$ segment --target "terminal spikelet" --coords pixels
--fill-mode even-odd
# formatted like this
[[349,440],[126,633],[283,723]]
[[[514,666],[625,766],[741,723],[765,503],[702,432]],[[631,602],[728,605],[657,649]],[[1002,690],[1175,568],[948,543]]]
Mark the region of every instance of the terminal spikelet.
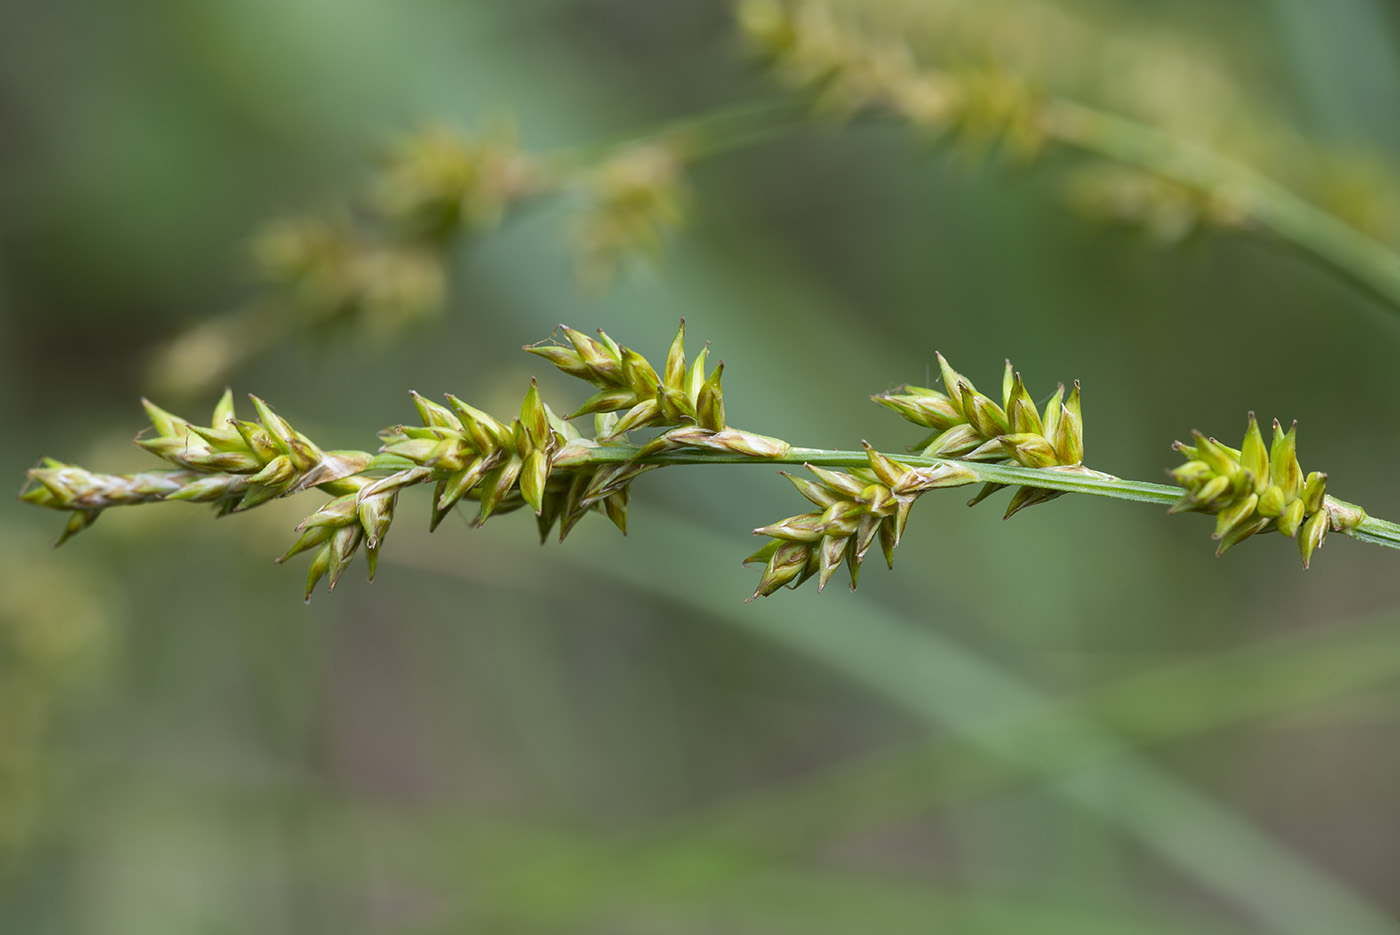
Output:
[[137,437],[134,443],[175,466],[180,470],[120,475],[102,474],[50,459],[28,472],[28,482],[20,498],[35,505],[74,511],[59,543],[92,524],[104,508],[148,502],[181,500],[212,503],[220,515],[241,511],[312,487],[334,485],[364,469],[372,457],[364,452],[323,450],[256,397],[251,397],[259,417],[255,422],[236,418],[232,391],[225,390],[207,427],[197,425],[142,400],[155,435]]
[[1273,423],[1273,439],[1267,450],[1255,416],[1251,411],[1245,437],[1238,450],[1194,431],[1194,445],[1177,442],[1173,446],[1187,458],[1186,463],[1168,473],[1187,491],[1170,512],[1195,511],[1217,516],[1213,538],[1219,541],[1217,556],[1255,533],[1275,530],[1297,540],[1305,570],[1309,566],[1315,551],[1322,546],[1329,531],[1348,531],[1367,519],[1364,511],[1326,496],[1326,473],[1314,472],[1304,475],[1296,456],[1296,422],[1285,433],[1277,419]]

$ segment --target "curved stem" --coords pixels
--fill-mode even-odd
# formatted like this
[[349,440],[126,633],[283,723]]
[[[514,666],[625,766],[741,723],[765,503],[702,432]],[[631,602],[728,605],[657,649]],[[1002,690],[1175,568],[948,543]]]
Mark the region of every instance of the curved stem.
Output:
[[1172,136],[1153,127],[1098,111],[1066,99],[1053,99],[1044,105],[1042,128],[1055,142],[1149,172],[1208,196],[1216,196],[1240,210],[1259,227],[1400,312],[1400,255],[1347,223],[1251,169],[1199,145]]

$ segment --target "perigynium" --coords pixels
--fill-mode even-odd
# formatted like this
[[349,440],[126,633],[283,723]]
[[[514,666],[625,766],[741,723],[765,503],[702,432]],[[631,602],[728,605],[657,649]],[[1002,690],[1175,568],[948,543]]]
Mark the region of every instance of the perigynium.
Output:
[[[84,529],[109,507],[178,500],[212,503],[219,514],[235,513],[316,488],[331,497],[297,526],[300,536],[278,561],[311,550],[306,597],[324,576],[332,589],[363,545],[372,577],[402,490],[431,484],[430,529],[467,500],[477,505],[474,525],[525,506],[534,512],[543,542],[557,525],[561,542],[588,512],[602,512],[625,534],[631,483],[644,473],[675,464],[803,464],[815,480],[782,472],[817,509],[756,528],[770,540],[744,561],[765,563],[754,597],[817,578],[819,590],[844,563],[854,589],[863,559],[876,542],[890,565],[916,498],[931,490],[983,482],[970,506],[1009,484],[1018,486],[1004,515],[1074,492],[1171,505],[1171,512],[1196,511],[1217,515],[1218,554],[1254,534],[1273,529],[1298,538],[1306,567],[1330,530],[1400,549],[1400,528],[1326,495],[1324,474],[1303,475],[1296,459],[1296,428],[1283,432],[1277,422],[1268,452],[1252,413],[1244,442],[1238,451],[1196,433],[1194,445],[1176,444],[1190,460],[1170,473],[1180,487],[1126,481],[1085,467],[1080,385],[1066,393],[1063,384],[1040,406],[1007,361],[999,401],[987,396],[937,354],[944,390],[907,386],[871,398],[931,433],[911,447],[915,455],[893,457],[863,443],[860,452],[804,448],[727,424],[722,389],[723,363],[708,369],[709,346],[687,360],[683,319],[661,368],[600,330],[596,338],[562,325],[564,341],[526,345],[525,350],[594,388],[566,418],[547,406],[532,379],[516,417],[507,423],[448,394],[445,405],[412,394],[421,425],[397,425],[381,431],[379,452],[325,450],[254,396],[255,422],[236,418],[232,393],[226,390],[205,427],[144,402],[154,433],[135,442],[174,467],[134,474],[104,474],[49,459],[30,471],[20,499],[71,514],[57,544]],[[584,435],[571,420],[592,416],[592,435]]]

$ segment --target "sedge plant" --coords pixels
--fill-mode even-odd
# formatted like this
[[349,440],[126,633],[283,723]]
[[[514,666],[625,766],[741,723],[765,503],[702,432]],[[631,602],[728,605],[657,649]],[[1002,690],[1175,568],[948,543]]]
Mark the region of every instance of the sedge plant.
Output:
[[[1191,443],[1175,443],[1185,462],[1169,472],[1176,486],[1121,479],[1086,466],[1080,385],[1061,386],[1038,404],[1008,360],[997,396],[987,395],[937,354],[942,388],[906,386],[870,398],[927,433],[905,453],[804,448],[728,424],[722,389],[723,361],[709,368],[709,346],[687,359],[683,319],[660,367],[599,329],[596,338],[561,324],[554,339],[524,348],[594,390],[563,418],[545,402],[532,379],[516,418],[506,422],[449,394],[443,404],[412,394],[420,424],[385,428],[377,451],[324,449],[255,396],[255,420],[239,419],[231,391],[225,391],[207,425],[198,425],[143,400],[153,431],[135,443],[171,466],[133,474],[104,474],[51,459],[30,470],[21,500],[69,513],[59,544],[91,525],[108,508],[168,501],[209,502],[220,515],[246,511],[269,501],[317,490],[328,497],[296,527],[300,535],[278,562],[309,551],[306,598],[324,577],[332,589],[361,549],[372,577],[403,491],[428,487],[431,528],[456,509],[474,507],[476,527],[496,515],[529,507],[544,541],[556,528],[561,542],[587,513],[602,513],[625,534],[631,485],[639,476],[665,466],[708,463],[802,465],[806,474],[782,473],[813,508],[752,530],[766,541],[744,561],[763,565],[753,598],[815,579],[820,590],[844,564],[854,589],[863,561],[876,543],[889,566],[916,499],[935,489],[982,484],[969,506],[1014,485],[1005,517],[1070,492],[1163,504],[1172,511],[1213,514],[1218,554],[1259,533],[1275,531],[1296,539],[1305,569],[1331,532],[1400,549],[1400,527],[1327,494],[1325,473],[1304,473],[1297,458],[1297,427],[1274,424],[1268,445],[1252,412],[1238,449],[1196,432]],[[591,417],[591,434],[575,424]]]
[[[1014,486],[1006,516],[1069,492],[1137,501],[1213,515],[1219,553],[1258,533],[1277,531],[1297,540],[1305,568],[1331,532],[1400,549],[1400,528],[1326,493],[1326,474],[1301,470],[1296,427],[1273,422],[1268,444],[1252,412],[1237,448],[1196,432],[1167,484],[1126,480],[1086,467],[1079,384],[1036,400],[1008,362],[998,394],[983,393],[939,356],[941,388],[906,386],[871,398],[924,431],[907,453],[803,447],[727,424],[721,388],[722,363],[708,370],[708,348],[687,359],[683,323],[660,367],[600,331],[597,338],[567,327],[526,350],[592,387],[592,394],[561,418],[531,383],[516,419],[502,420],[449,395],[443,404],[413,395],[420,423],[382,430],[378,450],[325,450],[254,396],[255,419],[239,419],[227,390],[204,426],[144,403],[155,433],[136,441],[171,467],[133,474],[102,474],[50,459],[30,471],[22,499],[70,513],[59,542],[86,528],[108,507],[173,500],[211,503],[223,515],[316,489],[331,498],[306,517],[283,560],[310,551],[307,596],[323,577],[333,586],[362,548],[372,574],[401,491],[431,485],[430,526],[469,503],[480,526],[492,515],[530,507],[545,538],[557,527],[561,540],[588,512],[601,512],[625,532],[631,482],[658,467],[701,463],[801,465],[806,474],[783,473],[813,509],[755,529],[767,541],[745,560],[763,567],[754,597],[815,578],[820,589],[844,564],[854,587],[863,561],[876,542],[888,564],[917,498],[935,488],[982,484],[972,503]],[[445,303],[447,254],[460,241],[489,231],[524,205],[545,197],[572,196],[585,206],[574,231],[585,277],[604,278],[632,252],[653,253],[685,213],[688,165],[822,121],[872,116],[977,153],[996,147],[1023,163],[1059,149],[1129,172],[1135,194],[1099,207],[1153,228],[1214,227],[1266,235],[1307,255],[1400,313],[1400,258],[1339,212],[1303,199],[1240,163],[1168,133],[1043,88],[1032,71],[999,62],[929,61],[909,38],[871,10],[837,0],[739,0],[734,22],[751,52],[791,91],[790,97],[699,114],[604,145],[542,155],[523,151],[508,127],[466,137],[437,127],[406,138],[390,150],[368,191],[341,215],[291,218],[269,225],[254,241],[258,268],[272,288],[259,305],[209,322],[173,341],[158,357],[154,381],[180,394],[199,390],[289,328],[361,327],[383,335],[431,314]],[[989,28],[1001,38],[1013,21],[986,13]]]

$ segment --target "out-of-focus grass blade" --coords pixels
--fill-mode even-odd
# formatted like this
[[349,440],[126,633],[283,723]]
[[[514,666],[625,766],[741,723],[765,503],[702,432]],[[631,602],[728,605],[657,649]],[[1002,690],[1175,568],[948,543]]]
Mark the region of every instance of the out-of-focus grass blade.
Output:
[[[1149,734],[1175,736],[1267,710],[1269,693],[1244,691],[1233,715],[1202,705],[1191,718],[1181,696],[1163,697],[1193,682],[1232,675],[1228,663],[1183,666],[1099,693],[1100,701],[1065,707],[991,661],[932,629],[918,628],[867,603],[853,620],[847,606],[797,593],[745,606],[720,588],[666,587],[676,555],[615,544],[560,554],[565,560],[647,592],[658,593],[804,655],[863,685],[936,728],[949,729],[959,737],[955,754],[934,754],[936,786],[952,775],[966,791],[991,789],[1020,777],[1033,777],[1068,802],[1120,828],[1177,871],[1229,900],[1273,932],[1306,935],[1320,931],[1345,931],[1352,935],[1399,932],[1400,925],[1227,807],[1134,755],[1131,743],[1088,716],[1089,710],[1117,721],[1133,710],[1154,715]],[[564,879],[548,871],[525,886],[539,885],[557,919],[608,902],[601,880]],[[1342,691],[1375,678],[1386,652],[1368,652],[1365,640],[1358,647],[1336,646],[1334,652],[1359,663],[1354,672],[1338,664],[1336,681],[1261,679],[1286,686],[1300,702],[1329,684]],[[651,511],[650,523],[669,526],[662,536],[699,553],[725,554],[732,545],[704,529]],[[677,875],[693,882],[721,869],[706,857],[679,849]],[[1296,673],[1312,651],[1303,640],[1304,652],[1278,655],[1276,673]],[[1158,704],[1175,701],[1181,719],[1155,719]],[[524,894],[508,883],[511,904]],[[618,883],[632,888],[639,882],[635,876]],[[804,808],[795,817],[822,817]],[[799,789],[786,789],[781,795],[801,796]],[[647,862],[661,855],[648,848]],[[1232,678],[1245,685],[1236,666]],[[564,875],[584,869],[574,864]]]
[[[581,892],[594,885],[626,885],[629,899],[618,915],[648,920],[667,931],[683,931],[703,919],[704,930],[842,935],[866,930],[889,935],[935,931],[951,931],[963,935],[989,935],[1016,932],[1058,935],[1225,935],[1239,930],[1152,918],[1128,906],[1088,906],[1038,893],[940,886],[811,869],[766,869],[718,887],[682,889],[664,885],[644,867],[623,868],[613,864],[613,874],[580,873]],[[551,831],[502,823],[447,821],[441,825],[442,839],[458,842],[442,866],[486,868],[502,859],[510,866],[544,854],[576,861],[596,871],[596,843],[577,832]],[[397,935],[423,935],[448,931],[469,931],[474,918],[439,919],[398,930]],[[531,930],[531,921],[548,930],[538,903],[499,921],[511,931]],[[726,857],[699,849],[688,852],[689,862],[724,864]],[[472,858],[463,862],[460,842],[471,842]],[[421,837],[405,843],[421,856]],[[558,920],[561,929],[575,920]],[[388,828],[398,823],[384,815]]]

